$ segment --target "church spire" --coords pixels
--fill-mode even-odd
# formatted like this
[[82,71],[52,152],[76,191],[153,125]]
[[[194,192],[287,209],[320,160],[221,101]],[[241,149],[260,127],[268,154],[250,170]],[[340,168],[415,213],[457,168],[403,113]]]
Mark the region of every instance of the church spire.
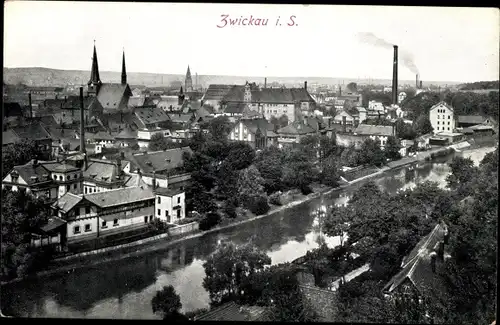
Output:
[[192,83],[192,79],[189,64],[187,70],[187,71],[185,79],[185,91],[191,91],[193,90]]
[[94,41],[94,45],[92,63],[91,74],[90,79],[88,83],[88,85],[94,84],[95,85],[100,84],[101,82],[99,74],[98,62],[97,57],[95,42],[95,39]]
[[126,85],[127,83],[127,76],[126,72],[125,57],[124,51],[123,49],[122,65],[121,82],[122,85]]

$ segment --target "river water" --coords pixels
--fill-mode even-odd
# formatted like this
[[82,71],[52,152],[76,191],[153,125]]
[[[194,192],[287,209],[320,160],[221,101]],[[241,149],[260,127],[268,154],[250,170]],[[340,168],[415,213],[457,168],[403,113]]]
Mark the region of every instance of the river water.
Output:
[[[1,288],[1,305],[3,314],[28,317],[108,318],[141,319],[158,318],[152,313],[151,300],[155,293],[165,285],[172,285],[180,296],[183,307],[183,312],[208,307],[209,297],[202,285],[204,275],[203,262],[214,251],[221,240],[228,240],[238,244],[252,241],[270,256],[273,264],[292,261],[318,246],[319,227],[315,211],[323,204],[346,204],[353,191],[364,182],[346,189],[332,192],[324,197],[315,199],[285,211],[229,229],[224,230],[180,243],[164,250],[148,253],[141,256],[76,270],[70,273],[60,274],[12,284]],[[428,180],[436,182],[444,189],[449,171],[448,163],[454,155],[433,162],[391,171],[374,180],[385,191],[393,193],[401,189],[411,188],[417,183]],[[486,153],[492,151],[493,147],[476,149],[453,154],[469,157],[478,163]],[[338,238],[327,238],[326,243],[331,247],[338,244]]]

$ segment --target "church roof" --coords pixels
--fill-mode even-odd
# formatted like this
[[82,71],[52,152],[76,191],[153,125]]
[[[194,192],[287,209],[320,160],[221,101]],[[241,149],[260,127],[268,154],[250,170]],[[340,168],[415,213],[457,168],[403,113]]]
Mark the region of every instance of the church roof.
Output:
[[170,119],[167,113],[162,109],[158,107],[148,107],[146,108],[136,108],[135,111],[135,116],[146,126],[151,124],[165,122],[169,120],[171,120]]
[[125,85],[118,83],[103,83],[100,88],[98,93],[97,98],[102,106],[105,110],[110,111],[118,110],[121,102],[124,97],[130,97],[132,94],[130,88],[126,83]]
[[224,97],[231,89],[234,85],[213,84],[210,84],[203,97],[203,100],[222,100]]

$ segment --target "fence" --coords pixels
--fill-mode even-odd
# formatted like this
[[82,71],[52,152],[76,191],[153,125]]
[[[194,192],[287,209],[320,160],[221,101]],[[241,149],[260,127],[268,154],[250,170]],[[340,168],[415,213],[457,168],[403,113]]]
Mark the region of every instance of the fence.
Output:
[[199,223],[195,221],[187,224],[181,225],[180,225],[168,229],[168,234],[171,236],[176,236],[196,231],[199,229]]

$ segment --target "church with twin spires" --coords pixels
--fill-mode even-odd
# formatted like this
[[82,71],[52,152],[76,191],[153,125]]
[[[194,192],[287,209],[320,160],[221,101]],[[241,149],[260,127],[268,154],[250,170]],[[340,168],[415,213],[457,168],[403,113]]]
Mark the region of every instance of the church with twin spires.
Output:
[[87,95],[90,97],[96,97],[103,108],[103,113],[108,114],[116,113],[118,112],[127,110],[129,98],[132,96],[132,92],[127,82],[127,78],[124,52],[123,51],[122,62],[121,83],[103,83],[100,79],[96,47],[94,43],[91,74],[87,89]]

